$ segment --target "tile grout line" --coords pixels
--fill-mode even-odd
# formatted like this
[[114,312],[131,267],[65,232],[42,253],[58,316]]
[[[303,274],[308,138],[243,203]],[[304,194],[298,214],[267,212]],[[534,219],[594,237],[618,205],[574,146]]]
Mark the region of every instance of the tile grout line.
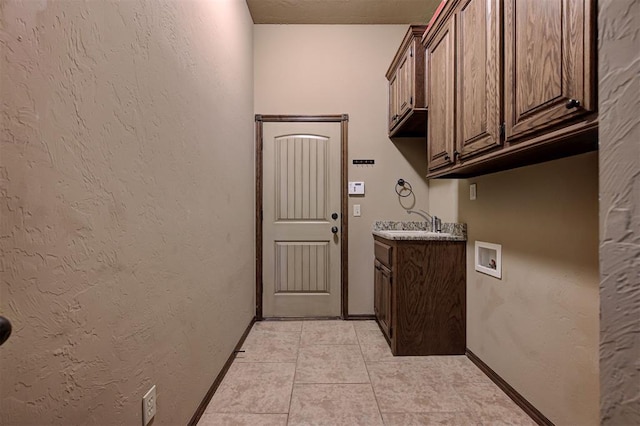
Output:
[[295,379],[297,372],[302,338],[302,334],[304,330],[304,322],[302,322],[300,329],[300,335],[298,340],[298,344],[296,352],[296,359],[293,378],[292,379],[292,386],[290,396],[290,400],[288,409],[287,413],[287,425],[289,425],[291,413],[291,409],[293,397],[293,393],[295,384]]
[[364,358],[364,354],[362,350],[362,345],[360,341],[360,338],[356,330],[356,335],[358,340],[360,351],[363,358],[364,363],[367,374],[369,378],[369,382],[375,402],[376,402],[376,406],[378,409],[378,413],[380,417],[380,419],[383,425],[385,424],[384,420],[378,399],[375,390],[373,386],[373,382],[371,378],[371,373],[370,375],[369,367],[367,362]]

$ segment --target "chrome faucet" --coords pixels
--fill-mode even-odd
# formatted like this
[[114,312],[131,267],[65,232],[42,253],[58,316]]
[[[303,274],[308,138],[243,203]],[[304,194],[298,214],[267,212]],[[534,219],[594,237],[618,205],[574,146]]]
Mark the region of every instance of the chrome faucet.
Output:
[[436,216],[432,216],[424,210],[421,209],[417,211],[415,210],[407,210],[407,214],[416,214],[424,219],[428,222],[431,222],[432,231],[440,233],[442,229],[442,224],[441,219]]

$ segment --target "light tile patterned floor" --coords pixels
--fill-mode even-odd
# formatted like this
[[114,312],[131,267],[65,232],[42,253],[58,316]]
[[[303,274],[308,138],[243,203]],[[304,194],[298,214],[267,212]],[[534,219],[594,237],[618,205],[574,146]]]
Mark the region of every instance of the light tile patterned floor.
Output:
[[536,425],[533,421],[469,360],[464,356],[394,357],[375,321],[266,321],[256,323],[243,345],[244,353],[239,354],[212,399],[199,423],[203,426],[243,426],[310,425],[343,426],[484,425]]

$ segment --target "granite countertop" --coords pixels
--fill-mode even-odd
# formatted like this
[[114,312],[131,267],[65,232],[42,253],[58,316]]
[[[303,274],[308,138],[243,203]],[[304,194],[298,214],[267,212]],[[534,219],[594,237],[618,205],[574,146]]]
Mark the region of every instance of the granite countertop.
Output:
[[[460,223],[442,223],[442,233],[432,232],[431,223],[427,222],[405,221],[376,221],[373,226],[372,234],[390,240],[411,240],[444,241],[467,241],[467,233],[466,224]],[[419,231],[417,232],[397,232],[399,231]]]

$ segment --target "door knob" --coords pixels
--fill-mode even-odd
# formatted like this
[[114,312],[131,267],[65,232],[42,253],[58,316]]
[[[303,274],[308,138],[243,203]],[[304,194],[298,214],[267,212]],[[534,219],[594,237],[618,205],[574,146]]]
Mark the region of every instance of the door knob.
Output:
[[338,227],[334,226],[331,229],[331,231],[333,234],[337,234],[338,231]]
[[0,345],[1,345],[8,339],[11,334],[12,330],[12,326],[10,321],[7,318],[0,316]]
[[580,101],[575,99],[570,99],[565,105],[567,109],[575,108],[580,106]]
[[334,220],[338,219],[338,214],[334,212],[334,214],[333,212],[331,216]]

